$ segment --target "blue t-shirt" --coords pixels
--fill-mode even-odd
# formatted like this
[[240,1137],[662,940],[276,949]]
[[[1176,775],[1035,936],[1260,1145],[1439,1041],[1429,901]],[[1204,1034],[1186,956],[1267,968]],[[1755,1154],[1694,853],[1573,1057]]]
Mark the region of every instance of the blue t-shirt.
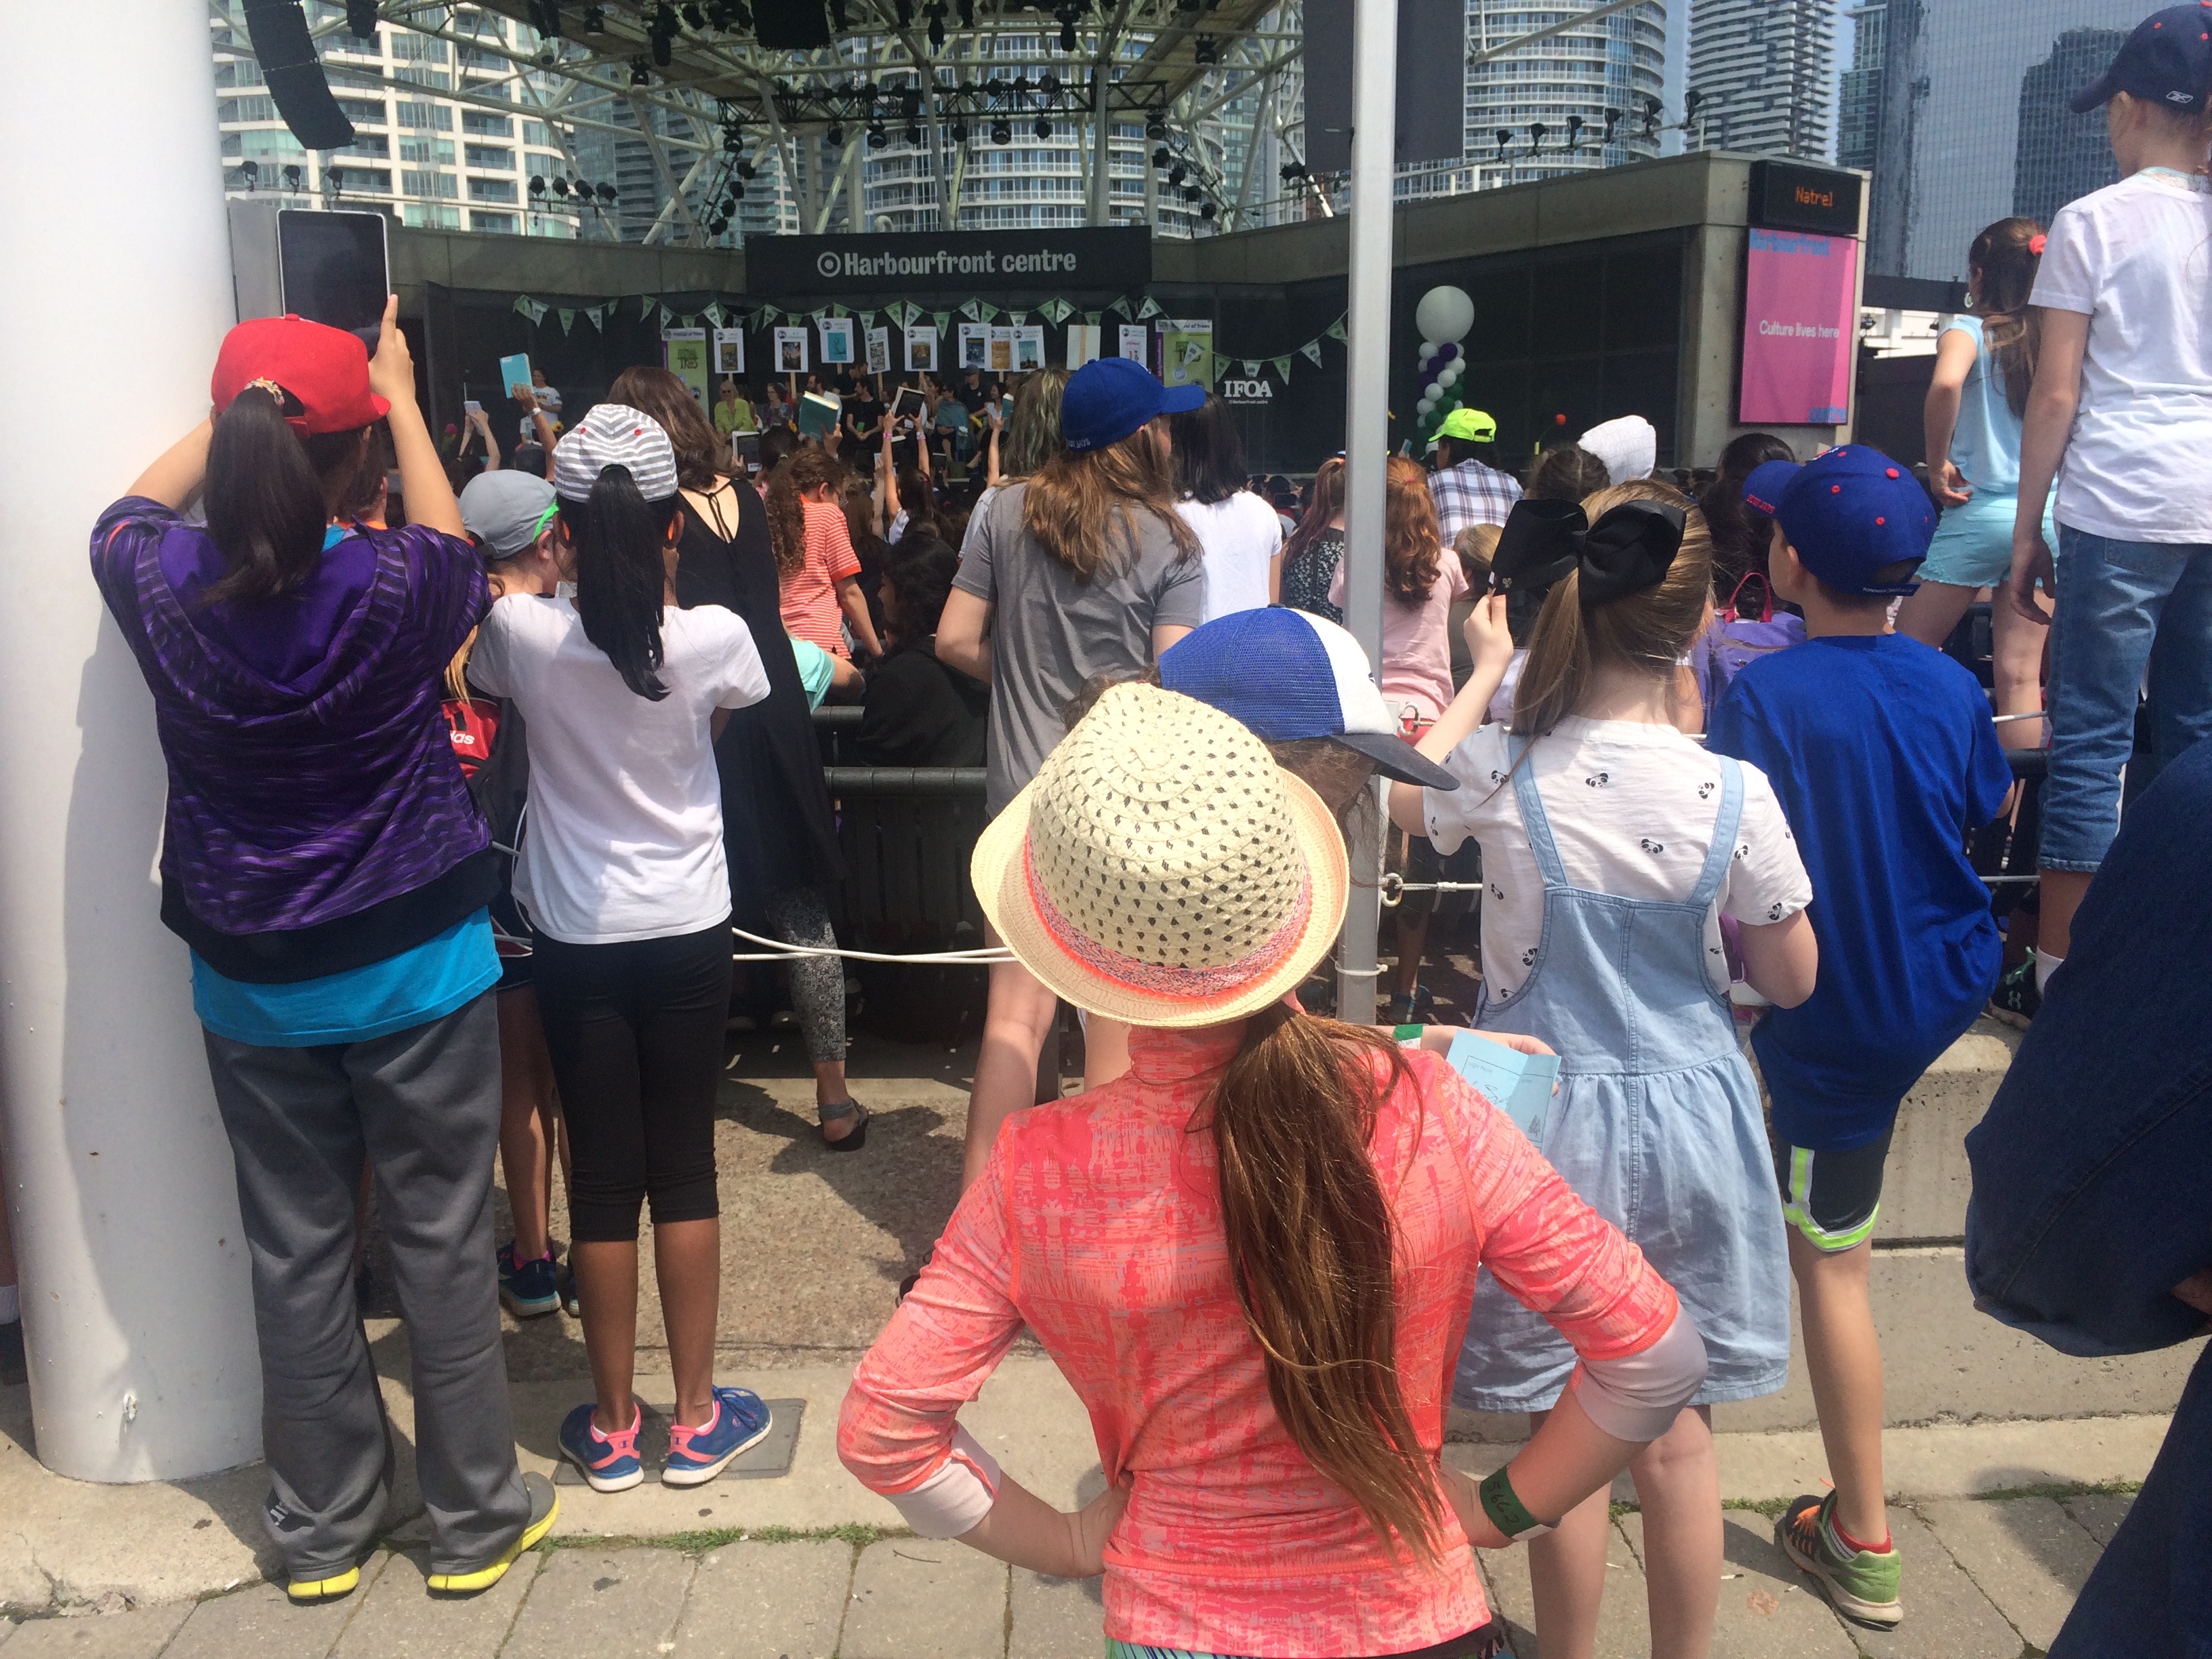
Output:
[[1961,401],[1950,448],[1950,459],[1967,481],[1979,491],[1995,495],[2016,495],[2019,487],[2022,417],[2011,410],[2002,368],[1989,348],[1981,319],[1960,314],[1946,325],[1944,332],[1960,331],[1972,337],[1978,356],[1962,388]]
[[1808,911],[1820,955],[1814,994],[1796,1009],[1773,1009],[1754,1029],[1752,1042],[1772,1097],[1775,1128],[1795,1146],[1838,1151],[1871,1143],[1888,1127],[1906,1090],[1979,1013],[1999,970],[2001,946],[1986,889],[1964,854],[1966,834],[1996,816],[2012,781],[1984,691],[1970,672],[1938,650],[1895,635],[1821,637],[1745,666],[1711,715],[1709,747],[1756,764],[1771,781],[1802,854],[1815,895]]
[[240,982],[217,973],[194,951],[191,959],[195,1012],[206,1028],[234,1041],[268,1048],[311,1047],[364,1041],[446,1017],[495,985],[501,975],[488,911],[482,908],[427,941],[379,962],[308,981],[269,984]]

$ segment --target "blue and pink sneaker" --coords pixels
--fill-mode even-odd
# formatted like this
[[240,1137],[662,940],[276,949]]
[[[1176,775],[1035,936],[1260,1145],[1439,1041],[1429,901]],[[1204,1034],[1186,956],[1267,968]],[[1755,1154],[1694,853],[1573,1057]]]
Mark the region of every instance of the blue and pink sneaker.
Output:
[[589,1401],[573,1409],[564,1419],[558,1436],[561,1455],[577,1467],[592,1490],[605,1493],[623,1491],[642,1483],[643,1471],[635,1446],[641,1423],[641,1409],[634,1401],[632,1422],[629,1429],[609,1434],[598,1430],[593,1421],[596,1405]]
[[661,1477],[664,1485],[682,1487],[702,1485],[714,1480],[734,1458],[764,1439],[773,1425],[770,1409],[758,1395],[744,1389],[717,1387],[713,1389],[714,1411],[706,1425],[692,1428],[672,1422],[667,1462]]

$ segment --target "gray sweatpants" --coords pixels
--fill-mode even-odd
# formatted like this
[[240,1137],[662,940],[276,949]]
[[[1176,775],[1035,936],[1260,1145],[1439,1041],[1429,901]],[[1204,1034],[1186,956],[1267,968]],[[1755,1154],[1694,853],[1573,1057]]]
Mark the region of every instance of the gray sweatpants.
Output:
[[496,1298],[490,1179],[501,1110],[501,1065],[495,1001],[489,993],[447,1017],[367,1042],[307,1048],[262,1048],[204,1032],[216,1098],[232,1146],[252,1278],[264,1389],[264,1437],[272,1486],[264,1520],[294,1578],[325,1577],[358,1562],[382,1531],[394,1468],[392,1436],[350,1281],[356,1202],[364,1155],[371,1166],[412,1351],[416,1466],[433,1534],[432,1571],[471,1571],[499,1555],[523,1529],[531,1507],[517,1466]]

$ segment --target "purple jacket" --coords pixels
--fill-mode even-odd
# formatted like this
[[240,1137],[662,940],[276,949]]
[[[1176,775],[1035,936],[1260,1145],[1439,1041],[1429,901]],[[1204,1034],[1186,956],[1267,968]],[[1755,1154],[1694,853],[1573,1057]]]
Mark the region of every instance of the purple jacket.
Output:
[[465,541],[424,527],[362,532],[329,544],[315,573],[295,592],[276,600],[208,605],[200,596],[225,568],[208,532],[152,501],[125,497],[100,516],[91,543],[93,572],[152,692],[170,782],[163,850],[164,919],[221,972],[265,981],[313,977],[393,954],[441,931],[484,902],[474,866],[491,867],[488,831],[468,796],[441,708],[442,671],[488,606],[480,558]]

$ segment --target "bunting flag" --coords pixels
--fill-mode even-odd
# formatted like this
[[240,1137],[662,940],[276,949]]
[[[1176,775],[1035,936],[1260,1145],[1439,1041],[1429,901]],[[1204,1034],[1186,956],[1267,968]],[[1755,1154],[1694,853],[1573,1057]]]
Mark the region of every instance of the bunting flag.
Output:
[[1064,299],[1054,299],[1045,303],[1040,309],[1048,320],[1056,326],[1064,323],[1068,316],[1075,313],[1076,307]]
[[564,336],[568,336],[578,313],[573,309],[563,308],[558,311],[557,315]]
[[703,313],[715,328],[724,326],[726,322],[726,309],[717,301],[711,302],[703,308]]
[[658,302],[656,296],[647,295],[641,296],[639,318],[642,320],[650,316]]
[[1272,362],[1278,378],[1287,386],[1291,378],[1291,366],[1292,359],[1287,356],[1273,358]]
[[669,326],[676,315],[668,306],[663,304],[659,306],[658,310],[659,325],[665,329]]
[[857,313],[864,330],[868,331],[873,330],[878,312],[872,310],[862,310]]
[[[951,321],[953,313],[947,311],[940,311],[931,313],[941,344],[949,334]],[[913,316],[919,313],[917,308],[910,313],[908,320],[911,324]]]
[[978,319],[987,324],[992,323],[1002,314],[1000,309],[991,304],[979,300],[974,302],[976,305],[979,315]]
[[514,301],[513,307],[514,312],[527,318],[531,317],[533,302],[528,295],[519,295]]
[[841,304],[833,302],[828,308],[830,317],[842,319],[848,314],[845,307]]
[[1336,321],[1331,324],[1326,331],[1328,337],[1340,342],[1346,342],[1348,338],[1345,316],[1340,316]]
[[1241,366],[1244,377],[1248,379],[1256,379],[1261,372],[1261,365],[1257,360],[1242,360]]
[[1096,327],[1100,325],[1103,313],[1094,311],[1083,313],[1086,326]]
[[1108,309],[1125,319],[1131,318],[1132,314],[1127,298],[1121,297],[1110,303]]
[[757,326],[764,327],[774,325],[783,313],[773,304],[764,304],[759,309],[757,318]]
[[1137,313],[1137,319],[1140,321],[1163,314],[1163,308],[1148,295],[1144,299]]
[[972,298],[960,304],[958,309],[961,314],[971,321],[981,321],[981,302]]
[[1009,310],[1005,313],[1012,325],[1018,327],[1026,325],[1028,314],[1027,311]]
[[1316,339],[1307,343],[1299,349],[1316,366],[1322,366],[1323,359],[1320,341]]
[[681,325],[688,329],[696,326],[697,318],[696,314],[683,315],[680,319]]
[[584,313],[592,324],[594,328],[603,332],[605,325],[604,318],[608,307],[605,303],[586,307]]

